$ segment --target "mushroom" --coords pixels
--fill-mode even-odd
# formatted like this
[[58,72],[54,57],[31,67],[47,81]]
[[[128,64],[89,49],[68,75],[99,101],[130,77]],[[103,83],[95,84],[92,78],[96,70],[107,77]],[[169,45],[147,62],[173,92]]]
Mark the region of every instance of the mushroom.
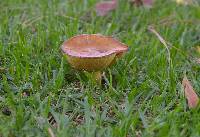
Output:
[[116,59],[122,56],[122,54],[128,50],[128,46],[109,36],[105,36],[98,34],[81,34],[83,35],[78,35],[69,39],[69,40],[65,41],[61,47],[61,48],[69,63],[72,67],[78,70],[84,70],[91,73],[92,74],[92,78],[99,84],[101,84],[101,71],[105,69],[111,65],[116,61]]

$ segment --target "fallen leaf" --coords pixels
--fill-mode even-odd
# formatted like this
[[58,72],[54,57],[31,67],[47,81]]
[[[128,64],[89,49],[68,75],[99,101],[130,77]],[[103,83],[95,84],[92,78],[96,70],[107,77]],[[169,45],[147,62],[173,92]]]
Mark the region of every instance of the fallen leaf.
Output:
[[185,76],[182,82],[182,84],[184,88],[185,97],[187,98],[189,108],[194,108],[198,105],[199,99],[195,91],[194,91],[192,86],[190,82],[187,78],[186,76]]
[[117,0],[111,0],[113,1],[108,1],[100,2],[96,4],[96,12],[98,16],[105,16],[111,11],[117,8]]

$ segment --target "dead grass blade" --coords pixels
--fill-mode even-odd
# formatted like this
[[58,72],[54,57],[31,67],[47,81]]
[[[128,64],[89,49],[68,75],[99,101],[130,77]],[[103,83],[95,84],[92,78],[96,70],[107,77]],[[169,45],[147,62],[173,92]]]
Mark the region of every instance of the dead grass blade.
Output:
[[[170,53],[170,51],[168,47],[167,43],[161,35],[155,30],[153,26],[149,26],[148,29],[150,31],[155,34],[163,45],[164,45],[168,52],[169,53]],[[169,58],[170,58],[170,54],[169,54]]]
[[169,69],[171,69],[171,55],[169,47],[167,43],[161,35],[155,30],[153,26],[150,25],[148,28],[149,31],[156,35],[160,42],[163,44],[167,51],[168,55],[168,57]]
[[48,128],[48,132],[50,137],[56,137],[53,132],[51,128]]

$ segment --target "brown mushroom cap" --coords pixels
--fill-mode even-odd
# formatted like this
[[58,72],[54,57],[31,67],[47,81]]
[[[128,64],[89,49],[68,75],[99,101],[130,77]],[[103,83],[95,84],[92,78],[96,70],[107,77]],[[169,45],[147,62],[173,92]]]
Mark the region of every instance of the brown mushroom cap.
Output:
[[70,38],[69,40],[65,41],[61,47],[62,50],[66,55],[69,62],[74,68],[79,69],[83,69],[89,71],[98,71],[103,69],[107,67],[112,63],[116,56],[120,55],[124,52],[128,50],[128,48],[126,45],[111,37],[101,35],[97,34],[83,34]]

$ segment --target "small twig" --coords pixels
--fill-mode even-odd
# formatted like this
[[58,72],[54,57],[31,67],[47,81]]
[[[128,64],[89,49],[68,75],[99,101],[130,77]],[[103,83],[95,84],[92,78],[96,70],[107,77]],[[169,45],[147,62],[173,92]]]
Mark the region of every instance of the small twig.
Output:
[[49,126],[48,130],[49,136],[52,137],[56,137],[53,132],[51,128]]
[[171,68],[171,56],[169,48],[167,43],[161,35],[155,30],[153,26],[149,26],[148,29],[150,31],[156,35],[162,44],[163,44],[166,49],[168,53],[168,60],[170,68]]

